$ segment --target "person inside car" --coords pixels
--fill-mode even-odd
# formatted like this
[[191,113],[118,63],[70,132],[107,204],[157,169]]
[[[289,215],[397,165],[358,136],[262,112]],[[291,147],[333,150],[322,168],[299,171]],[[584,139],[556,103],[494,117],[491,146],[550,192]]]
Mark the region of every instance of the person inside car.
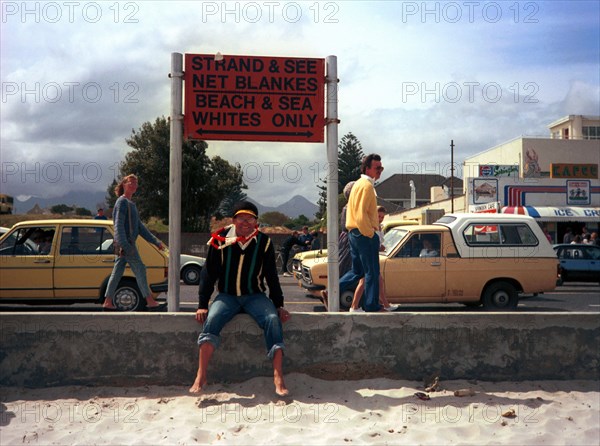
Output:
[[53,236],[53,232],[47,232],[40,229],[38,229],[33,232],[31,236],[31,240],[37,245],[37,254],[45,255],[49,253],[51,248]]
[[439,252],[435,249],[434,249],[432,241],[430,237],[424,237],[423,240],[423,248],[420,253],[419,257],[437,257],[439,256]]

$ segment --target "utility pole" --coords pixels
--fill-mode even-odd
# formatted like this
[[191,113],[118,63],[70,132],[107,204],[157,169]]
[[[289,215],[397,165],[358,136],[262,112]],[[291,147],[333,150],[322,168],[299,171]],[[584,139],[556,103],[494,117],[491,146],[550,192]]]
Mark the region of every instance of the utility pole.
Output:
[[182,101],[183,83],[183,55],[179,53],[171,53],[171,71],[169,75],[171,82],[170,143],[169,192],[169,242],[168,287],[167,300],[169,312],[178,312],[180,303],[180,264],[181,242],[181,183],[183,126]]
[[451,174],[450,183],[451,195],[450,193],[451,201],[451,212],[454,213],[454,143],[452,139],[450,144],[451,150]]

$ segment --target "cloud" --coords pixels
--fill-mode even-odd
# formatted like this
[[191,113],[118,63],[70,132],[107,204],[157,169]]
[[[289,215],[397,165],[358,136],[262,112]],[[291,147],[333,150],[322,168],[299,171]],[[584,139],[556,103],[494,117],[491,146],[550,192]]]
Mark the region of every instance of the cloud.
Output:
[[[340,138],[351,131],[361,140],[365,153],[380,152],[386,167],[383,177],[408,169],[448,175],[450,139],[456,144],[455,162],[521,135],[548,135],[547,124],[567,114],[600,114],[599,7],[596,1],[556,2],[156,2],[31,3],[2,2],[1,55],[2,104],[1,135],[2,189],[14,194],[50,196],[75,187],[85,190],[105,190],[127,150],[125,139],[145,122],[170,114],[170,61],[172,52],[193,53],[311,57],[338,56]],[[249,195],[265,205],[277,205],[298,194],[317,201],[319,183],[327,174],[326,144],[292,144],[209,141],[209,154],[243,165]],[[60,180],[50,181],[57,164],[61,170]],[[91,176],[94,167],[100,166],[100,179]]]

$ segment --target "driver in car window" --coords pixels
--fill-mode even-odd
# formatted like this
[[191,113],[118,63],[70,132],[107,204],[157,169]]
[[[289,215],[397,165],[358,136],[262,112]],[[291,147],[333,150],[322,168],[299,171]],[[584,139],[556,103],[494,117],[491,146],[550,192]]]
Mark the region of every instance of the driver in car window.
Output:
[[37,245],[37,253],[42,254],[48,254],[50,251],[52,242],[53,234],[50,232],[46,232],[40,229],[34,231],[30,239]]
[[439,256],[439,252],[435,249],[434,249],[431,237],[424,237],[423,240],[423,248],[420,253],[419,257],[437,257]]

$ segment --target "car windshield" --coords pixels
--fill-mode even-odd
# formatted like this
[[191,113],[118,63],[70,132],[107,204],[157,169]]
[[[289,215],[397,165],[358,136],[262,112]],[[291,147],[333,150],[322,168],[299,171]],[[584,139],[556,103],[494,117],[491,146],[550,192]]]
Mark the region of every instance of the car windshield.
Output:
[[401,227],[397,227],[391,229],[384,235],[383,244],[386,250],[379,253],[387,256],[401,241],[408,233],[409,231],[405,229],[399,228]]

